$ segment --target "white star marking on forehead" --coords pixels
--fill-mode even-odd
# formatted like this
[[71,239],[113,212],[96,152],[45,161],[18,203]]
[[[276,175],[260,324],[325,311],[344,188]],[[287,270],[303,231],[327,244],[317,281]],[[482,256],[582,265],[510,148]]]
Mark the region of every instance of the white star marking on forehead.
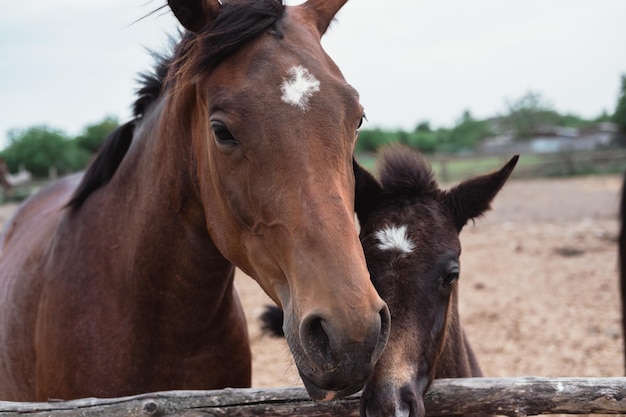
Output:
[[393,250],[401,252],[403,254],[409,254],[415,249],[415,245],[406,235],[407,228],[406,224],[398,227],[391,225],[393,226],[388,226],[383,229],[376,232],[375,235],[379,242],[377,247],[382,250]]
[[288,77],[284,78],[281,88],[282,94],[281,98],[283,102],[293,105],[304,111],[308,108],[308,102],[313,93],[319,91],[320,82],[305,68],[301,66],[293,66],[288,72]]

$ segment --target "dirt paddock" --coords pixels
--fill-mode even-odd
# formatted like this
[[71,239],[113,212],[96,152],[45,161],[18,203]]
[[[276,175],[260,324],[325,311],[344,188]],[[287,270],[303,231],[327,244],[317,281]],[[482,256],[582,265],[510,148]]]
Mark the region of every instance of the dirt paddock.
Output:
[[[486,376],[619,376],[624,374],[620,321],[620,304],[618,290],[617,247],[619,190],[621,186],[621,176],[602,176],[565,179],[511,180],[493,203],[493,210],[473,224],[467,225],[461,234],[463,247],[460,298],[461,319]],[[261,336],[257,321],[258,313],[269,300],[253,280],[239,273],[235,281],[247,312],[254,359],[253,387],[289,386],[301,384],[287,347],[283,341]],[[0,209],[0,222],[5,221],[16,206],[7,205]]]

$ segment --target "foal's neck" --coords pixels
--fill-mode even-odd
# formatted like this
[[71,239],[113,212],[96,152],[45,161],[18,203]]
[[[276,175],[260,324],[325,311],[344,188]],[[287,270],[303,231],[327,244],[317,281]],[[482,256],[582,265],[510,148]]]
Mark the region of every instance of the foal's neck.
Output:
[[444,344],[436,365],[435,378],[456,378],[476,376],[474,368],[475,359],[460,324],[457,295],[458,291],[458,287],[453,290],[451,296],[447,324],[445,329]]

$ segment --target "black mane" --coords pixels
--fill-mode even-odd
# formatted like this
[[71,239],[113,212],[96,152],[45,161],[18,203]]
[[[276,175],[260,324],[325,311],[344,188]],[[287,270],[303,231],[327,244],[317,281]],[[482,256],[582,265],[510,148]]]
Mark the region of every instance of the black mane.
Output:
[[406,197],[418,197],[428,194],[435,193],[439,190],[433,172],[429,163],[422,154],[405,146],[390,146],[385,149],[381,156],[381,161],[379,171],[380,182],[384,193],[391,198]]
[[[153,71],[139,74],[140,85],[137,91],[137,98],[133,105],[134,119],[118,128],[108,136],[99,152],[88,168],[79,186],[72,196],[67,206],[77,211],[94,191],[108,183],[114,175],[131,144],[135,128],[139,124],[150,107],[161,97],[169,81],[176,83],[179,76],[195,77],[209,72],[224,59],[271,27],[277,36],[281,36],[277,23],[284,13],[285,7],[281,0],[231,0],[223,3],[219,13],[215,19],[198,33],[186,32],[172,54],[168,56],[153,53],[155,64]],[[183,69],[188,69],[190,73],[185,74]]]
[[166,55],[150,51],[155,63],[151,72],[141,72],[138,76],[139,87],[136,92],[137,97],[133,105],[133,114],[136,120],[142,117],[146,114],[148,108],[160,97],[163,90],[166,78],[173,61],[173,53]]

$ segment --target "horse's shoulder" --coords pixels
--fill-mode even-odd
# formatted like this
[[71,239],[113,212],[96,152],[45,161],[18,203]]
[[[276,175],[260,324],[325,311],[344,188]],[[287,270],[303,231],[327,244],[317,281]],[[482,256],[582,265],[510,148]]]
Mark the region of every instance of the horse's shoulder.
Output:
[[[6,222],[0,237],[0,256],[14,243],[14,237],[19,236],[21,241],[27,242],[33,239],[41,239],[52,232],[60,217],[64,208],[82,178],[82,173],[65,177],[49,184],[23,202]],[[49,240],[44,238],[43,242]]]
[[35,398],[34,388],[30,383],[34,370],[35,357],[32,343],[38,317],[42,309],[41,296],[46,282],[48,267],[44,255],[50,243],[64,207],[77,183],[78,177],[72,176],[52,183],[23,202],[14,212],[11,218],[5,223],[4,230],[0,239],[0,323],[0,362],[4,365],[0,371],[0,395],[5,399],[16,401],[27,401]]

